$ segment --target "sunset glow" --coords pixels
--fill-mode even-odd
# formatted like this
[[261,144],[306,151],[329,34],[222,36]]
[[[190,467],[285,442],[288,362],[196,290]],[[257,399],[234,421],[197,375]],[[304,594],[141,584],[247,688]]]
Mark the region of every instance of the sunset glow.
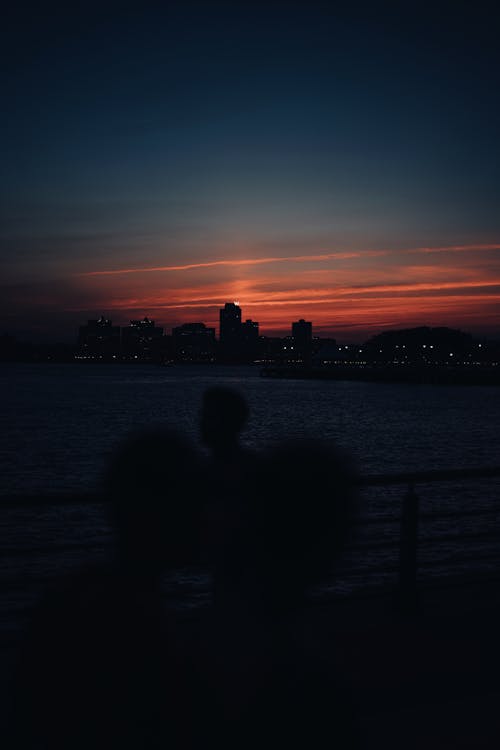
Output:
[[[285,334],[299,317],[313,322],[313,332],[358,341],[385,328],[420,325],[457,327],[481,335],[500,338],[500,243],[497,54],[485,27],[458,46],[463,20],[446,15],[445,24],[422,22],[418,9],[391,13],[385,25],[374,16],[291,3],[284,15],[275,8],[199,7],[195,13],[175,2],[175,8],[102,19],[91,25],[72,8],[62,35],[47,16],[21,17],[7,52],[13,62],[6,91],[5,145],[0,302],[4,333],[25,338],[73,340],[80,325],[103,314],[122,327],[135,317],[151,316],[168,334],[173,326],[190,321],[218,327],[219,310],[227,301],[238,300],[244,318],[253,318],[264,334]],[[34,57],[30,34],[38,40]]]
[[[494,328],[500,313],[500,244],[476,244],[395,249],[344,251],[295,255],[220,259],[166,266],[91,270],[77,274],[77,281],[85,298],[92,295],[103,302],[101,307],[120,320],[147,314],[167,326],[197,320],[218,327],[218,310],[227,300],[238,299],[244,316],[259,321],[262,331],[270,334],[289,332],[291,321],[304,317],[313,321],[315,330],[360,338],[377,328],[423,325],[430,323],[475,329],[479,323]],[[86,308],[72,305],[67,308],[73,312],[85,312]]]

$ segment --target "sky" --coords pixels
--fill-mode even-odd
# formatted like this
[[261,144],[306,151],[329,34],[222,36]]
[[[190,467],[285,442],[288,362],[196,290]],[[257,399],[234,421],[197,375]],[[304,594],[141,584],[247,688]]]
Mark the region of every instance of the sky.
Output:
[[332,2],[186,2],[136,7],[73,3],[65,9],[26,4],[4,16],[1,33],[1,78],[0,331],[35,340],[75,340],[78,326],[105,313],[117,326],[148,314],[166,328],[198,320],[218,328],[218,310],[227,301],[238,301],[244,317],[258,321],[263,334],[289,333],[292,320],[311,319],[315,334],[356,342],[387,329],[421,325],[445,325],[500,339],[500,66],[497,47],[500,19],[480,3],[418,4],[358,3],[340,12]]

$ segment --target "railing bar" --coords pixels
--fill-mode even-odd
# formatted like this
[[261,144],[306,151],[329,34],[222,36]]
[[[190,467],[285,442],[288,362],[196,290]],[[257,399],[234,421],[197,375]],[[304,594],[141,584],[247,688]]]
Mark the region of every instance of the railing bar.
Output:
[[[470,510],[441,513],[436,513],[425,512],[420,515],[420,519],[426,521],[430,520],[437,522],[444,519],[451,518],[455,519],[465,517],[474,517],[478,518],[493,516],[497,516],[500,521],[500,507],[497,509],[492,509]],[[355,519],[354,526],[361,528],[365,526],[371,526],[391,524],[399,524],[400,520],[400,509],[398,508],[396,514],[392,516],[376,516],[364,517],[360,519]],[[112,533],[108,538],[112,540]],[[81,545],[82,548],[88,545]]]
[[[473,517],[481,517],[498,516],[500,521],[500,505],[498,508],[484,509],[448,511],[443,513],[437,512],[424,512],[419,515],[420,520],[436,520],[450,518]],[[373,525],[391,523],[399,523],[400,519],[400,508],[398,507],[394,516],[370,516],[364,517],[355,521],[355,526]]]
[[111,540],[108,542],[94,544],[88,543],[79,544],[79,543],[65,545],[32,547],[26,548],[14,547],[10,548],[6,547],[2,547],[2,556],[33,558],[36,555],[50,554],[54,555],[71,552],[92,551],[108,551],[113,545],[113,541]]
[[500,467],[477,467],[479,468],[440,470],[433,470],[410,472],[405,472],[393,474],[367,475],[360,477],[358,483],[362,486],[397,485],[399,484],[420,483],[438,481],[447,481],[457,479],[470,479],[481,478],[500,477]]
[[[109,552],[113,547],[113,542],[111,538],[107,541],[95,544],[87,543],[82,544],[78,543],[65,545],[22,548],[16,547],[2,547],[2,553],[4,557],[23,558],[29,559],[39,555],[49,554],[54,555],[70,552],[78,553],[83,551],[102,552]],[[495,531],[483,531],[427,534],[419,534],[419,544],[433,544],[437,542],[470,539],[488,539],[500,541],[500,529]],[[370,549],[398,547],[400,543],[399,535],[394,534],[393,538],[354,540],[351,545],[351,549]]]
[[478,554],[464,555],[463,554],[457,555],[449,555],[445,557],[432,560],[419,560],[419,567],[438,567],[447,564],[458,564],[470,562],[471,560],[476,561],[489,561],[494,564],[500,566],[500,553],[495,556],[488,553],[476,553]]
[[465,510],[449,511],[441,513],[442,512],[425,512],[421,514],[421,518],[425,520],[431,520],[451,518],[470,517],[495,516],[500,516],[500,506],[499,508],[485,509]]
[[[481,517],[498,516],[500,521],[500,507],[490,509],[450,511],[441,513],[439,512],[422,512],[419,517],[422,520],[436,520],[450,518],[473,517]],[[381,517],[377,516],[364,517],[355,521],[355,526],[373,525],[391,523],[399,523],[400,519],[400,509],[397,507],[395,516],[385,516]]]
[[[450,481],[458,479],[475,479],[500,477],[500,467],[479,467],[473,468],[403,472],[392,474],[373,474],[359,477],[358,482],[359,486],[388,486],[414,483],[423,483],[441,481]],[[107,500],[102,494],[88,492],[90,493],[57,494],[51,495],[49,500],[46,495],[7,495],[0,499],[0,507],[7,509],[17,509],[35,506],[36,507],[78,505],[101,505],[106,504]]]
[[[374,565],[364,568],[358,568],[346,571],[346,575],[342,577],[341,583],[348,585],[356,582],[356,580],[369,581],[382,573],[391,577],[396,577],[399,570],[399,566],[396,562],[394,565]],[[463,574],[453,568],[452,562],[458,562],[455,560],[446,558],[436,563],[436,561],[419,561],[419,569],[429,570],[436,567],[451,568],[449,572],[441,571],[434,576],[430,576],[426,571],[425,580],[431,579],[442,579],[448,576],[459,575]],[[22,591],[22,583],[26,584],[26,579],[21,579],[2,583],[11,591]],[[59,577],[55,576],[50,578],[36,579],[31,580],[29,584],[36,585],[51,584],[57,582]],[[206,593],[210,593],[210,587],[200,589],[197,588],[193,591],[189,588],[184,592],[177,590],[171,596],[182,596],[183,593],[192,594],[201,592]],[[491,560],[491,565],[500,568],[500,559]],[[488,562],[490,558],[477,557],[482,562]],[[40,590],[40,594],[35,597],[37,602],[44,592]],[[382,583],[372,583],[372,586],[389,585]],[[421,576],[418,576],[418,583],[422,580]],[[498,575],[495,569],[491,574]]]
[[500,543],[500,530],[493,532],[489,531],[465,532],[448,533],[423,535],[422,533],[419,537],[419,543],[427,544],[457,540],[462,540],[469,539],[467,540],[479,539],[486,540],[484,539],[498,540]]

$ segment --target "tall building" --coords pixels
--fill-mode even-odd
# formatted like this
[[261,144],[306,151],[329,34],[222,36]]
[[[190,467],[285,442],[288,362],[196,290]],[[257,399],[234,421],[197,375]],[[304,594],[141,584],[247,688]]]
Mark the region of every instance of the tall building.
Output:
[[237,303],[226,303],[224,307],[220,311],[220,321],[219,334],[220,342],[223,347],[228,346],[235,345],[239,338],[241,326],[241,309]]
[[295,356],[305,361],[309,360],[311,356],[312,346],[312,323],[308,322],[301,318],[299,321],[292,323],[292,335],[294,352]]
[[254,360],[258,357],[259,349],[259,323],[248,319],[240,326],[240,345],[242,357],[245,361],[250,362]]
[[292,335],[297,345],[304,344],[310,344],[312,341],[312,323],[304,320],[305,319],[301,319],[297,322],[292,323]]
[[220,326],[219,330],[220,338],[219,352],[221,361],[239,363],[254,361],[258,357],[259,343],[259,324],[248,318],[243,324],[241,320],[241,309],[237,303],[227,303],[220,311]]

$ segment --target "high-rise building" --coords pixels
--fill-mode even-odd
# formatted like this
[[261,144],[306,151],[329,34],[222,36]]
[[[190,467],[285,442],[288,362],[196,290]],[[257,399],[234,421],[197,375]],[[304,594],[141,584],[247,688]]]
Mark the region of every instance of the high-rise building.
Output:
[[252,362],[258,357],[259,347],[259,323],[248,319],[240,326],[240,348],[243,361]]
[[299,321],[292,323],[292,336],[294,352],[295,356],[305,361],[310,359],[312,348],[312,323],[308,322],[301,318]]
[[224,307],[220,311],[220,323],[219,334],[220,342],[223,347],[236,345],[239,339],[241,326],[241,309],[237,303],[226,303]]
[[312,340],[312,323],[308,322],[301,318],[299,321],[292,323],[292,335],[297,345],[302,344],[310,344]]
[[258,357],[259,343],[259,324],[249,318],[242,324],[241,317],[241,307],[235,302],[225,304],[224,308],[220,309],[220,326],[219,330],[220,338],[219,354],[221,361],[238,363],[254,361]]

